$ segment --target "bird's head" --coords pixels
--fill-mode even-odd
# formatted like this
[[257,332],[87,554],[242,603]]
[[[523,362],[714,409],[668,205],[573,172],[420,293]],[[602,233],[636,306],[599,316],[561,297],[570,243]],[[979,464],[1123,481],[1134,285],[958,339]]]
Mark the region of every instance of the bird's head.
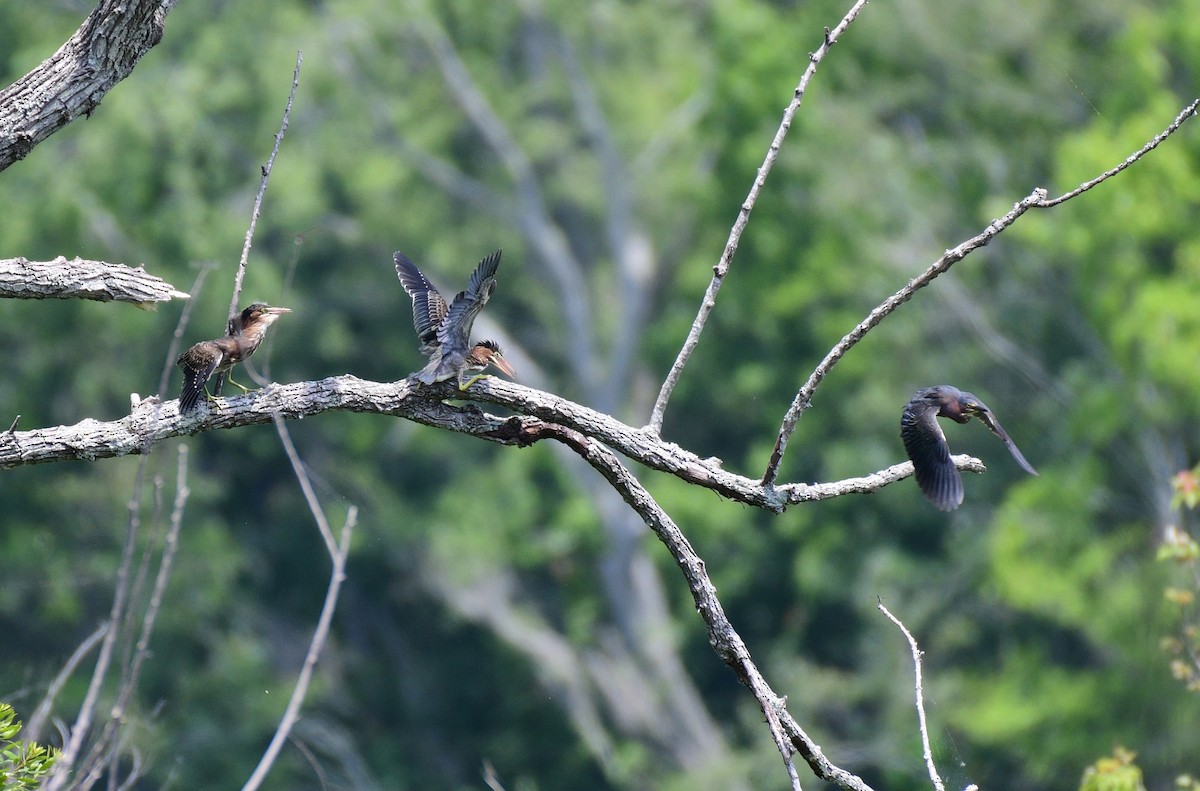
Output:
[[283,307],[273,307],[263,302],[255,302],[242,311],[241,316],[243,323],[247,323],[258,320],[263,320],[272,321],[279,316],[293,311],[291,309]]
[[962,391],[948,384],[920,389],[914,397],[914,402],[922,402],[932,408],[936,408],[938,416],[949,418],[959,423],[966,423],[972,416],[980,414],[987,408],[972,394]]
[[974,394],[967,392],[960,392],[957,401],[959,409],[965,416],[979,416],[986,412],[987,408]]
[[510,377],[515,377],[515,370],[508,361],[504,358],[499,346],[495,341],[485,340],[475,344],[468,356],[470,362],[482,368],[492,365]]
[[261,325],[262,330],[268,327],[280,316],[292,312],[290,308],[278,307],[273,307],[264,302],[255,302],[243,310],[231,323],[230,334],[235,334],[239,331],[243,331],[256,325]]

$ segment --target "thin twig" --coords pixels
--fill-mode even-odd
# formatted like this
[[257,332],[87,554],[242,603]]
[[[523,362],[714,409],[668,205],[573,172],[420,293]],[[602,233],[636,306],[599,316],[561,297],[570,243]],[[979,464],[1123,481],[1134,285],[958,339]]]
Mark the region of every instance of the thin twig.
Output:
[[933,758],[929,738],[923,696],[921,657],[922,653],[914,637],[901,621],[889,611],[879,598],[876,607],[900,629],[909,644],[913,660],[915,676],[915,698],[924,758],[930,778],[936,791],[944,791],[944,785],[938,773]]
[[867,4],[867,0],[857,0],[836,27],[825,30],[821,46],[809,56],[809,62],[788,106],[745,200],[731,229],[728,239],[685,342],[664,381],[654,405],[646,431],[656,435],[661,434],[667,403],[691,355],[698,343],[700,335],[715,304],[716,296],[730,268],[732,260],[757,199],[773,166],[809,84],[819,65],[832,46]]
[[482,764],[482,776],[487,787],[493,791],[505,791],[505,790],[491,762],[485,758]]
[[100,693],[106,679],[129,594],[129,575],[140,525],[140,517],[137,506],[145,472],[150,457],[147,453],[139,464],[134,483],[134,494],[129,503],[130,516],[116,578],[116,584],[105,633],[84,700],[69,736],[46,784],[47,791],[57,791],[64,787],[79,755],[91,726]]
[[81,662],[108,630],[108,623],[103,623],[80,643],[48,687],[45,694],[26,725],[25,738],[31,742],[41,741],[41,733],[48,720],[56,698],[69,679],[75,672]]
[[[169,578],[177,548],[185,506],[190,495],[188,484],[188,445],[182,444],[178,447],[176,475],[176,492],[155,580],[144,615],[132,659],[124,669],[111,716],[87,763],[102,749],[106,741],[111,740],[113,753],[109,761],[110,772],[116,770],[116,751],[120,743],[115,737],[114,729],[122,724],[126,709],[140,679],[140,672],[149,654],[148,648]],[[87,786],[98,774],[103,765],[96,765],[91,768],[83,785]],[[157,538],[151,538],[147,544],[157,544]],[[139,598],[135,592],[131,600]]]
[[330,791],[334,786],[329,782],[328,773],[322,765],[313,751],[302,739],[298,739],[294,733],[289,736],[289,741],[305,760],[313,771],[317,778],[321,791]]
[[1037,189],[1015,205],[1008,213],[992,222],[980,233],[951,250],[946,251],[939,260],[874,309],[848,334],[837,343],[817,366],[796,395],[784,418],[768,465],[762,479],[763,484],[769,487],[774,485],[787,444],[801,414],[811,405],[813,393],[835,364],[873,328],[915,294],[973,251],[989,243],[994,237],[1014,223],[1020,216],[1046,199],[1046,190]]
[[261,169],[260,186],[253,206],[251,218],[245,237],[235,281],[228,317],[230,322],[239,313],[239,303],[245,272],[248,265],[248,258],[270,175],[289,123],[290,114],[298,87],[301,67],[303,59],[302,51],[298,51],[293,76],[293,81],[279,130],[275,135],[273,148],[267,162]]
[[1198,98],[1180,112],[1169,126],[1162,132],[1154,137],[1141,148],[1129,156],[1121,163],[1098,176],[1083,183],[1075,189],[1058,197],[1044,201],[1038,208],[1050,208],[1066,201],[1094,187],[1131,166],[1179,129],[1186,121],[1195,116],[1200,105],[1200,98]]
[[1029,210],[1051,208],[1081,194],[1126,169],[1155,148],[1195,115],[1200,105],[1200,99],[1196,99],[1179,113],[1168,127],[1119,164],[1071,191],[1053,199],[1047,198],[1047,191],[1039,188],[1016,204],[1010,212],[992,222],[984,231],[947,252],[923,273],[878,306],[828,353],[798,392],[783,420],[771,457],[762,479],[767,487],[774,485],[786,446],[800,416],[811,404],[814,391],[837,361],[888,315],[937,277],[974,250],[987,244]]
[[[333,567],[323,607],[301,670],[283,716],[269,745],[251,776],[243,787],[243,791],[254,791],[258,789],[273,765],[299,716],[299,712],[311,681],[313,672],[327,638],[342,582],[345,578],[345,565],[349,550],[351,535],[357,519],[357,507],[351,504],[332,556]],[[318,509],[313,515],[320,522],[325,519]],[[302,470],[302,465],[297,466],[298,459],[293,462],[294,469]]]
[[10,434],[14,433],[21,417],[21,415],[17,414],[8,428],[6,433]]
[[284,419],[277,414],[273,416],[276,429],[281,442],[290,461],[306,502],[315,519],[319,531],[326,545],[327,550],[332,558],[337,555],[338,549],[334,536],[324,515],[304,465],[292,441]]
[[[139,608],[151,564],[151,559],[159,540],[162,525],[164,480],[160,474],[154,474],[152,482],[152,503],[150,529],[144,543],[143,550],[129,595],[130,604],[126,609],[121,629],[120,671],[117,697],[99,737],[93,745],[86,760],[81,765],[81,774],[86,776],[84,780],[76,783],[77,788],[89,789],[106,765],[109,773],[108,788],[117,787],[118,756],[122,741],[113,733],[123,724],[125,709],[133,693],[135,683],[131,679],[133,664],[135,611]],[[101,762],[100,757],[105,749],[111,750],[108,759]],[[130,507],[140,508],[140,493]]]

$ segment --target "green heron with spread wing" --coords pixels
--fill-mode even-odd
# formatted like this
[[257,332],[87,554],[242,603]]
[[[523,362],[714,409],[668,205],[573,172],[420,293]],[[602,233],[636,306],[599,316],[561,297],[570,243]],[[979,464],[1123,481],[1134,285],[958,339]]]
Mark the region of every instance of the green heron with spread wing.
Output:
[[395,268],[400,282],[413,301],[413,322],[421,344],[420,351],[431,359],[423,369],[415,374],[420,382],[428,384],[456,378],[460,390],[465,390],[485,374],[480,373],[465,381],[470,373],[484,370],[491,364],[509,376],[515,376],[515,369],[505,360],[497,342],[487,340],[471,345],[469,338],[475,318],[494,292],[501,251],[497,250],[482,260],[471,274],[466,290],[459,292],[449,304],[413,262],[400,252],[394,253]]
[[[225,380],[248,393],[247,388],[234,381],[228,373],[234,365],[246,359],[258,348],[271,324],[282,315],[292,312],[289,308],[273,307],[257,301],[229,320],[226,337],[197,343],[179,356],[177,363],[184,373],[184,382],[180,397],[180,413],[188,413],[198,408],[202,392],[209,398],[219,396]],[[213,390],[213,396],[207,396],[207,382],[215,373],[217,377]]]
[[971,417],[977,417],[996,435],[1003,441],[1018,464],[1027,472],[1033,475],[1038,474],[1022,454],[988,407],[972,394],[948,385],[920,389],[905,407],[901,419],[901,435],[907,452],[914,465],[915,478],[922,492],[939,510],[948,511],[956,509],[963,502],[964,490],[961,475],[950,457],[949,446],[936,417],[947,417],[961,424],[967,423]]

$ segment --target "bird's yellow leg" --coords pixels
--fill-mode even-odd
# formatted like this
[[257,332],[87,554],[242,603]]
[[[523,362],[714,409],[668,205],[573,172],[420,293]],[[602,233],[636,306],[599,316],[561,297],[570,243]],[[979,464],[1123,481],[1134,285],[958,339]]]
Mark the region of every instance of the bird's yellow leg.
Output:
[[490,378],[491,374],[485,374],[481,373],[476,375],[466,382],[462,382],[460,377],[459,386],[460,391],[465,391],[473,384],[479,380],[485,378]]
[[251,388],[245,386],[233,380],[230,374],[227,373],[226,376],[225,381],[234,386],[238,388],[244,393],[250,393]]

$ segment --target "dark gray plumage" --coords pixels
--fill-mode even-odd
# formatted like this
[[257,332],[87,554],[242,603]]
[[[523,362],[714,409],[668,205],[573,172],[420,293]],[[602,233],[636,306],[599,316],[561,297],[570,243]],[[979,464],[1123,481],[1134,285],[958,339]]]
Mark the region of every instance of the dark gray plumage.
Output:
[[460,389],[465,389],[479,376],[464,382],[466,375],[493,365],[511,377],[516,373],[503,357],[498,344],[493,341],[483,341],[474,345],[470,344],[470,335],[475,319],[496,288],[496,275],[502,251],[498,250],[482,260],[472,272],[466,290],[458,292],[449,304],[413,262],[400,252],[394,253],[395,268],[400,282],[413,301],[413,323],[421,343],[420,352],[430,358],[430,362],[416,374],[418,380],[426,384],[457,378]]
[[913,461],[915,477],[921,490],[937,509],[948,511],[953,510],[963,503],[964,493],[961,475],[950,458],[949,445],[936,418],[947,417],[959,423],[967,423],[971,417],[977,417],[1003,441],[1018,464],[1030,474],[1037,475],[1036,471],[1024,457],[988,407],[972,394],[948,385],[920,389],[904,408],[901,420],[901,434],[908,456]]

